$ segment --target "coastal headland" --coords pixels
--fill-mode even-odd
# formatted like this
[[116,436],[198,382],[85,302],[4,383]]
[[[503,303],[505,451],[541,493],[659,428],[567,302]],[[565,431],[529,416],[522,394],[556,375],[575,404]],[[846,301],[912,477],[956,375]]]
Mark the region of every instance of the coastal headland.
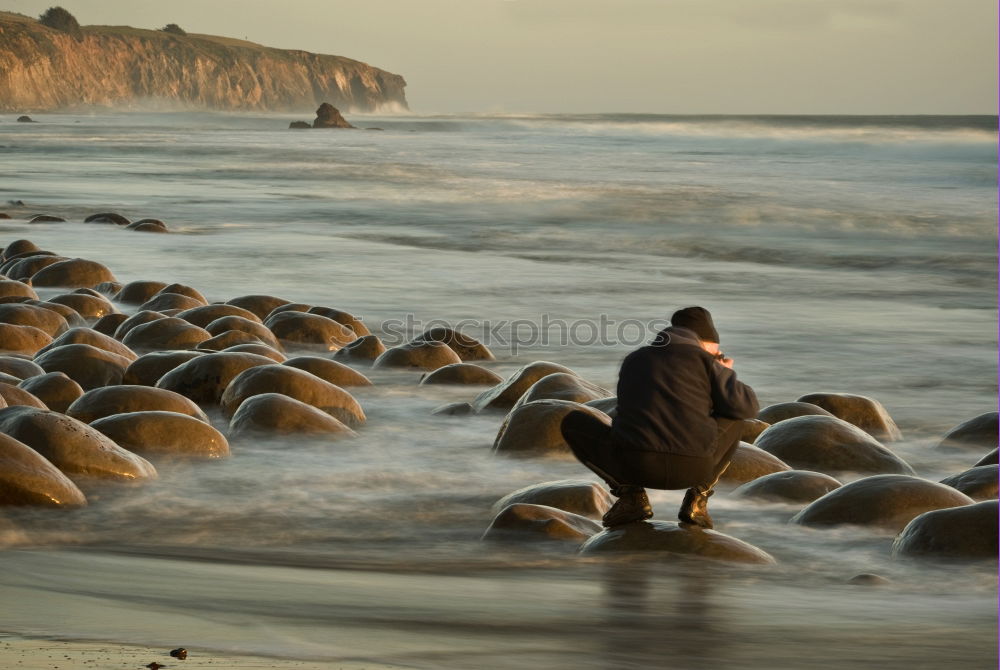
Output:
[[346,57],[272,48],[242,40],[216,36],[141,29],[125,26],[83,26],[75,33],[53,29],[25,15],[0,11],[0,110],[23,112],[89,108],[131,109],[136,108],[237,110],[246,111],[308,111],[324,100],[347,112],[407,109],[404,77]]

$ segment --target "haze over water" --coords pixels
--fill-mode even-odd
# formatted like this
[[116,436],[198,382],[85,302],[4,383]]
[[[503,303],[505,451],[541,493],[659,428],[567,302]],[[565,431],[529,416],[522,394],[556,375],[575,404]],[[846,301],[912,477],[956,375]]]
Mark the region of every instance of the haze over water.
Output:
[[[996,407],[997,117],[688,117],[645,115],[560,115],[351,117],[359,125],[384,131],[289,131],[285,115],[140,114],[40,116],[41,124],[0,124],[5,171],[0,200],[24,200],[26,207],[0,207],[16,218],[51,212],[75,221],[98,210],[164,219],[175,235],[139,235],[107,225],[3,223],[4,243],[26,237],[48,250],[102,261],[122,280],[155,279],[193,284],[212,301],[260,292],[358,313],[375,332],[403,323],[468,320],[464,333],[489,340],[500,375],[540,358],[567,365],[591,381],[613,390],[621,357],[647,337],[638,327],[691,303],[711,308],[741,378],[755,387],[764,406],[821,390],[873,395],[887,407],[906,437],[891,448],[932,481],[969,468],[982,454],[944,454],[931,448],[948,428]],[[695,564],[609,565],[546,548],[505,549],[480,543],[495,501],[518,487],[547,480],[592,477],[572,460],[509,460],[489,454],[502,416],[434,417],[429,412],[445,402],[470,399],[481,389],[417,387],[418,373],[372,372],[372,388],[351,390],[370,416],[358,439],[320,446],[279,441],[235,444],[229,462],[160,468],[161,479],[139,491],[95,497],[90,508],[70,514],[17,513],[27,532],[0,534],[0,542],[20,548],[1,557],[0,600],[20,605],[0,610],[0,631],[230,649],[298,658],[358,658],[430,668],[581,667],[586,668],[675,667],[996,667],[996,574],[991,569],[917,566],[888,559],[892,535],[858,527],[818,531],[785,523],[800,507],[713,497],[717,528],[773,553],[780,565],[765,572]],[[577,326],[575,342],[531,340],[543,316]],[[658,519],[673,519],[681,492],[657,492],[652,496]],[[862,571],[883,574],[894,584],[869,591],[843,583]],[[604,315],[608,337],[595,340],[588,326]]]

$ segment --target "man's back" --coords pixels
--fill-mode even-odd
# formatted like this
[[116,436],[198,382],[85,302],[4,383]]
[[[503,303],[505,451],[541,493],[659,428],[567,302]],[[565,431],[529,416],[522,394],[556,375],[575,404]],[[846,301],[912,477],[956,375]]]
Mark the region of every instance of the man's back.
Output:
[[738,381],[733,371],[719,364],[711,354],[701,348],[696,335],[687,329],[672,327],[660,334],[655,344],[640,348],[626,357],[620,371],[618,386],[618,404],[611,434],[618,449],[629,451],[659,452],[697,457],[710,455],[715,447],[717,427],[714,417],[740,419],[753,418],[759,409],[756,396],[750,387]]

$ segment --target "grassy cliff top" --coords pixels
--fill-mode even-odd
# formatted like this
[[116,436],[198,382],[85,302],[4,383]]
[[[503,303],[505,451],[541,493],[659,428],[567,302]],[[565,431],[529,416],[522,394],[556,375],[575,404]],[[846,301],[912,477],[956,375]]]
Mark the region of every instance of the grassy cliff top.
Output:
[[[161,42],[166,46],[184,42],[208,51],[213,50],[213,46],[223,48],[223,50],[236,49],[252,52],[265,53],[271,58],[279,57],[283,54],[299,56],[310,52],[272,48],[249,41],[224,36],[190,33],[186,35],[179,35],[158,30],[121,26],[87,25],[80,28],[84,35],[102,36],[122,38],[135,38]],[[22,14],[6,11],[0,11],[0,23],[28,24],[40,31],[58,34],[62,32],[43,25],[36,19]],[[359,61],[341,56],[322,54],[313,54],[325,58],[336,59],[344,63],[361,63]]]

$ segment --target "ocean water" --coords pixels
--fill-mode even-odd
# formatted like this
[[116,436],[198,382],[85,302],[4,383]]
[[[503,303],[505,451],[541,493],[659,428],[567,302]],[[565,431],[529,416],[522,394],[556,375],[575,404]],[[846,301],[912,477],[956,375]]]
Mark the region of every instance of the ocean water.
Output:
[[[363,131],[289,131],[290,115],[136,114],[39,116],[37,125],[0,121],[0,200],[2,243],[24,237],[58,253],[104,261],[121,280],[156,279],[192,284],[213,300],[260,292],[351,311],[389,341],[441,320],[489,343],[502,376],[535,359],[556,361],[613,390],[619,361],[676,308],[700,303],[714,312],[725,351],[765,405],[828,389],[879,398],[899,424],[905,439],[891,446],[923,476],[936,480],[970,467],[983,454],[941,453],[932,447],[948,428],[997,406],[997,117],[689,117],[642,115],[518,115],[357,117]],[[481,389],[418,387],[418,373],[368,371],[376,385],[353,391],[370,418],[357,439],[321,445],[285,440],[233,443],[233,458],[219,464],[160,467],[160,480],[137,490],[99,492],[79,513],[3,512],[12,528],[0,532],[0,630],[23,634],[235,650],[292,658],[360,659],[423,668],[585,667],[767,667],[996,667],[996,574],[993,568],[913,565],[889,559],[892,534],[857,527],[820,531],[787,525],[798,506],[742,502],[722,492],[711,500],[717,528],[773,553],[778,567],[760,571],[704,564],[601,562],[546,546],[500,547],[480,541],[495,501],[514,489],[545,480],[594,477],[570,459],[498,459],[489,450],[503,416],[435,417],[429,412],[445,402],[469,400]],[[79,222],[88,214],[107,210],[165,220],[173,235],[148,235]],[[878,590],[846,586],[846,580],[862,571],[886,575],[893,583]],[[672,519],[682,493],[653,492],[657,518]],[[63,215],[71,223],[27,224],[39,212]]]

